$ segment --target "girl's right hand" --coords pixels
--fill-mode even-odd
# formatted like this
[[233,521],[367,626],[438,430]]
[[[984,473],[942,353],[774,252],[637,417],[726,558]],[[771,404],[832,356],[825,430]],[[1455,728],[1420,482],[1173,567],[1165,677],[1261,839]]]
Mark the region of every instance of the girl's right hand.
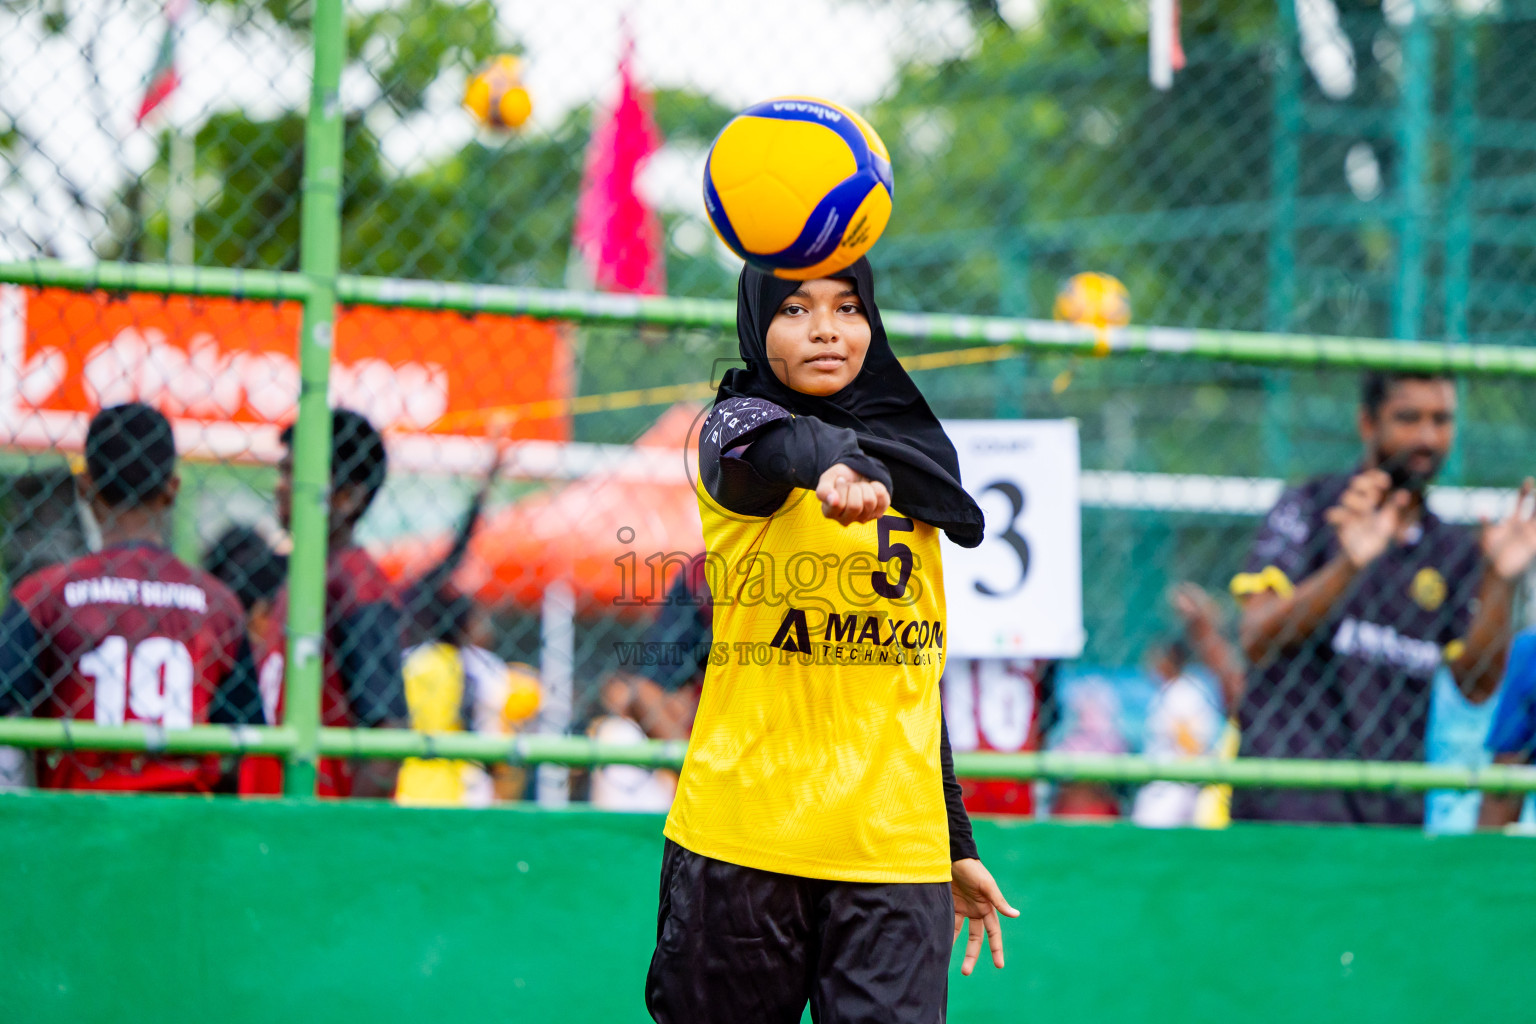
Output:
[[890,505],[890,494],[883,483],[865,477],[844,464],[837,463],[822,473],[815,491],[821,502],[823,515],[843,525],[873,521],[883,515]]

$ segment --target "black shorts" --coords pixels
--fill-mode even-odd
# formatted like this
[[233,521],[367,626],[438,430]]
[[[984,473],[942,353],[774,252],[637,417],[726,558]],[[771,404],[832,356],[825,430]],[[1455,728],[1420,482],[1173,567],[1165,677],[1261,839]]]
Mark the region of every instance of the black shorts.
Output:
[[657,944],[646,983],[646,1006],[659,1024],[798,1024],[808,1002],[815,1024],[939,1024],[944,1021],[953,926],[953,905],[949,883],[870,884],[815,880],[739,866],[697,855],[667,840],[662,865]]

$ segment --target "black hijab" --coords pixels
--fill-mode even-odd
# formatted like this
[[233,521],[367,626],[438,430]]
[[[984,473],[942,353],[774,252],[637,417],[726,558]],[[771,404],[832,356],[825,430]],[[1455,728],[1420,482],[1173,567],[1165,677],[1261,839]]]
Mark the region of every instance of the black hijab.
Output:
[[850,267],[828,277],[852,280],[871,327],[871,341],[860,372],[842,391],[822,398],[797,392],[781,383],[773,373],[766,353],[766,333],[781,302],[800,285],[745,266],[739,279],[737,321],[740,356],[747,366],[727,371],[717,392],[717,402],[733,397],[755,397],[770,401],[797,415],[815,417],[827,423],[855,430],[862,451],[882,461],[893,479],[893,502],[902,512],[945,531],[953,542],[969,549],[982,541],[984,518],[978,506],[961,484],[956,451],[929,405],[892,352],[875,302],[872,269],[863,257]]

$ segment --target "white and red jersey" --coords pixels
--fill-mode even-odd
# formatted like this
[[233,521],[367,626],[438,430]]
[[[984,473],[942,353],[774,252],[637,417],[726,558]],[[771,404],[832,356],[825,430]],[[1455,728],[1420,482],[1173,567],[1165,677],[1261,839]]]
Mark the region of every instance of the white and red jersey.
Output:
[[[942,702],[953,752],[988,751],[1008,753],[1040,749],[1039,709],[1042,697],[1042,684],[1049,662],[1037,659],[952,659],[946,666],[942,682]],[[1028,815],[1033,813],[1032,780],[990,780],[960,779],[965,806],[972,813]]]

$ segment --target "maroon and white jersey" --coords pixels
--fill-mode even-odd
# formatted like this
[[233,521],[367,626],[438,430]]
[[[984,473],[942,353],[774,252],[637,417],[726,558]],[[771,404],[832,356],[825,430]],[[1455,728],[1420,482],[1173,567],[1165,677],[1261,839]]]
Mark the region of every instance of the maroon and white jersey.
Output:
[[[35,573],[19,581],[0,620],[0,713],[90,721],[106,726],[139,723],[173,729],[208,723],[240,724],[260,721],[261,709],[241,604],[224,584],[155,544],[124,543]],[[219,781],[219,758],[63,750],[39,752],[38,780],[41,787],[72,789],[208,791]]]
[[[1013,752],[1036,750],[1039,746],[1039,711],[1047,662],[1034,659],[951,659],[946,665],[942,685],[944,712],[952,749],[956,752],[982,751]],[[971,813],[1026,815],[1033,813],[1032,784],[1030,780],[961,779],[964,804]]]
[[[327,568],[321,725],[329,727],[373,727],[392,722],[403,724],[408,720],[401,670],[402,612],[396,590],[375,561],[361,547],[349,546],[330,552]],[[286,655],[287,587],[278,593],[265,635],[257,638],[261,690],[267,721],[277,725],[284,720],[282,701]],[[239,791],[246,795],[275,795],[282,792],[282,760],[274,757],[246,757],[241,764]],[[349,796],[353,785],[349,761],[339,758],[320,758],[316,791],[323,796]]]

